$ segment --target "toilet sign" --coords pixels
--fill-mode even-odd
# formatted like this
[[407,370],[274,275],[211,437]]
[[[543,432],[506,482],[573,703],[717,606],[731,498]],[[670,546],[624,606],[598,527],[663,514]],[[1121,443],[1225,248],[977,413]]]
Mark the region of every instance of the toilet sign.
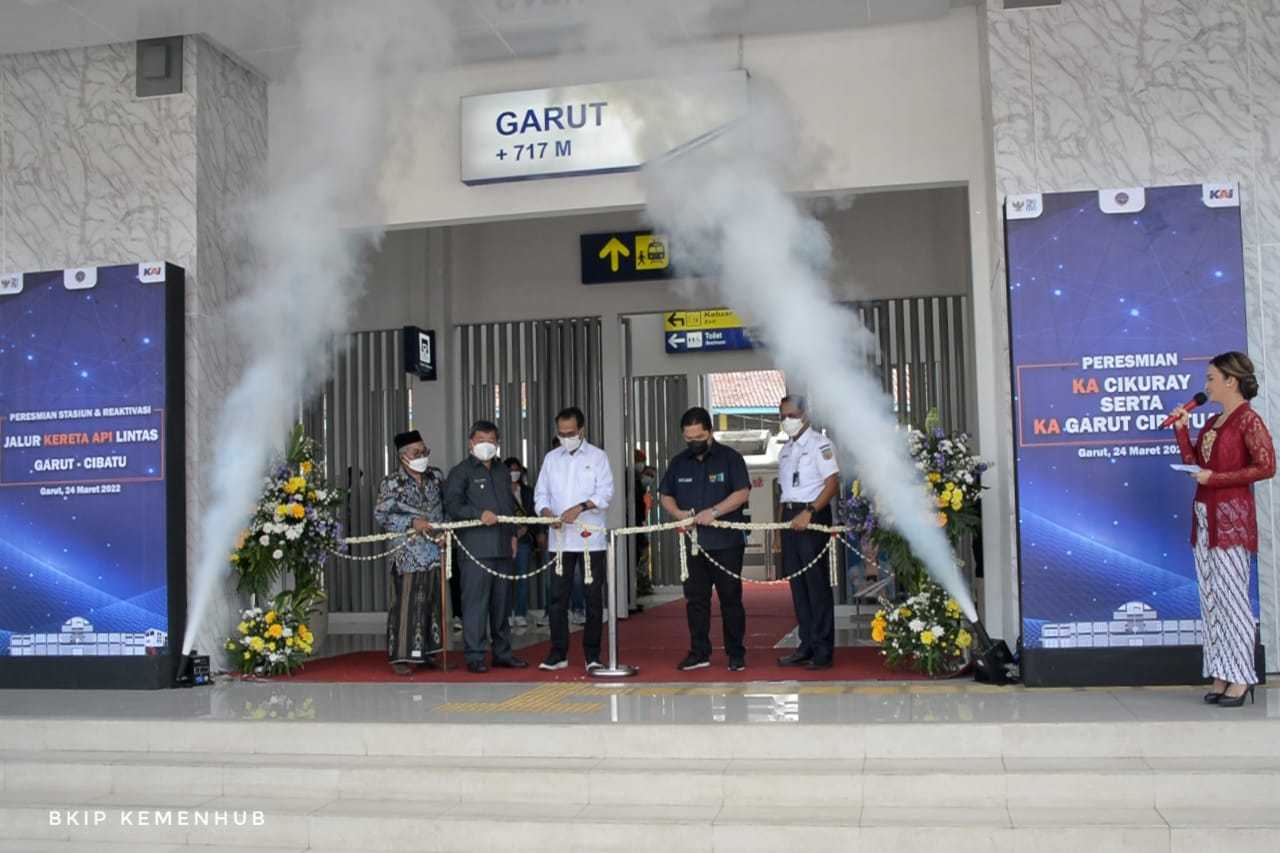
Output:
[[664,339],[665,351],[671,354],[691,352],[739,350],[755,348],[742,320],[731,309],[716,309],[668,312],[664,317]]
[[675,277],[672,267],[670,242],[666,236],[650,231],[619,231],[580,235],[582,283],[587,285],[629,281],[667,279]]

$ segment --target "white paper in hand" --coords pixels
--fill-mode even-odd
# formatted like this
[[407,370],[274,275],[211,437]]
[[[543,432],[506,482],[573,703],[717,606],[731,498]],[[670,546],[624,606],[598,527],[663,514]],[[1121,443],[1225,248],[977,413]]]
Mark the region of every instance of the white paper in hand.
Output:
[[1186,473],[1192,475],[1199,472],[1201,469],[1198,465],[1175,464],[1171,464],[1170,466],[1172,470]]

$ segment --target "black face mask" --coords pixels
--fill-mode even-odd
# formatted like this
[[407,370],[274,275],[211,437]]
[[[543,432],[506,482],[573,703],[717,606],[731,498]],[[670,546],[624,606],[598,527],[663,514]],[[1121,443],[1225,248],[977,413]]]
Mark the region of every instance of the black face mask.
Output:
[[705,454],[709,450],[710,440],[701,440],[699,441],[688,441],[687,446],[690,452],[697,456]]

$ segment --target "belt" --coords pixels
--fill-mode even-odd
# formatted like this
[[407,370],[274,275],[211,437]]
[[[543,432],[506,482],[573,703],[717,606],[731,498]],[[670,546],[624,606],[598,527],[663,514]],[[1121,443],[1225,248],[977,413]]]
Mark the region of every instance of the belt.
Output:
[[[794,508],[804,509],[808,507],[810,502],[781,502],[780,507],[787,509],[796,509]],[[830,506],[815,511],[819,513],[826,511]]]

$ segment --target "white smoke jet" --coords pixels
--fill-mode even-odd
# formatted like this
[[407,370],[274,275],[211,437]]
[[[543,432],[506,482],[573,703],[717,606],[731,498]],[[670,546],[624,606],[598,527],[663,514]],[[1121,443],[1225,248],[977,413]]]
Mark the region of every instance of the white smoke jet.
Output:
[[763,329],[770,354],[791,383],[808,389],[816,413],[835,431],[841,456],[853,466],[934,578],[955,598],[971,621],[977,619],[976,608],[926,494],[891,410],[891,403],[865,365],[871,335],[852,313],[835,303],[826,279],[831,260],[831,244],[822,224],[806,212],[786,190],[800,145],[788,129],[795,126],[779,98],[754,84],[749,114],[700,147],[653,161],[644,171],[648,217],[656,228],[672,236],[686,271],[717,280],[723,301]]
[[[282,107],[289,136],[281,150],[273,151],[274,178],[261,197],[246,200],[244,213],[250,242],[245,296],[235,308],[230,325],[247,366],[226,399],[215,432],[217,439],[210,471],[211,505],[203,515],[183,652],[190,653],[212,598],[229,574],[228,554],[252,512],[269,460],[280,451],[299,406],[320,380],[334,337],[347,330],[353,303],[362,291],[363,258],[381,242],[383,218],[377,191],[383,164],[404,146],[396,134],[397,110],[425,72],[451,63],[449,28],[435,6],[406,0],[380,0],[375,4],[338,1],[307,4],[301,45],[293,72],[272,94],[272,110]],[[368,230],[352,229],[352,222],[369,224]]]

